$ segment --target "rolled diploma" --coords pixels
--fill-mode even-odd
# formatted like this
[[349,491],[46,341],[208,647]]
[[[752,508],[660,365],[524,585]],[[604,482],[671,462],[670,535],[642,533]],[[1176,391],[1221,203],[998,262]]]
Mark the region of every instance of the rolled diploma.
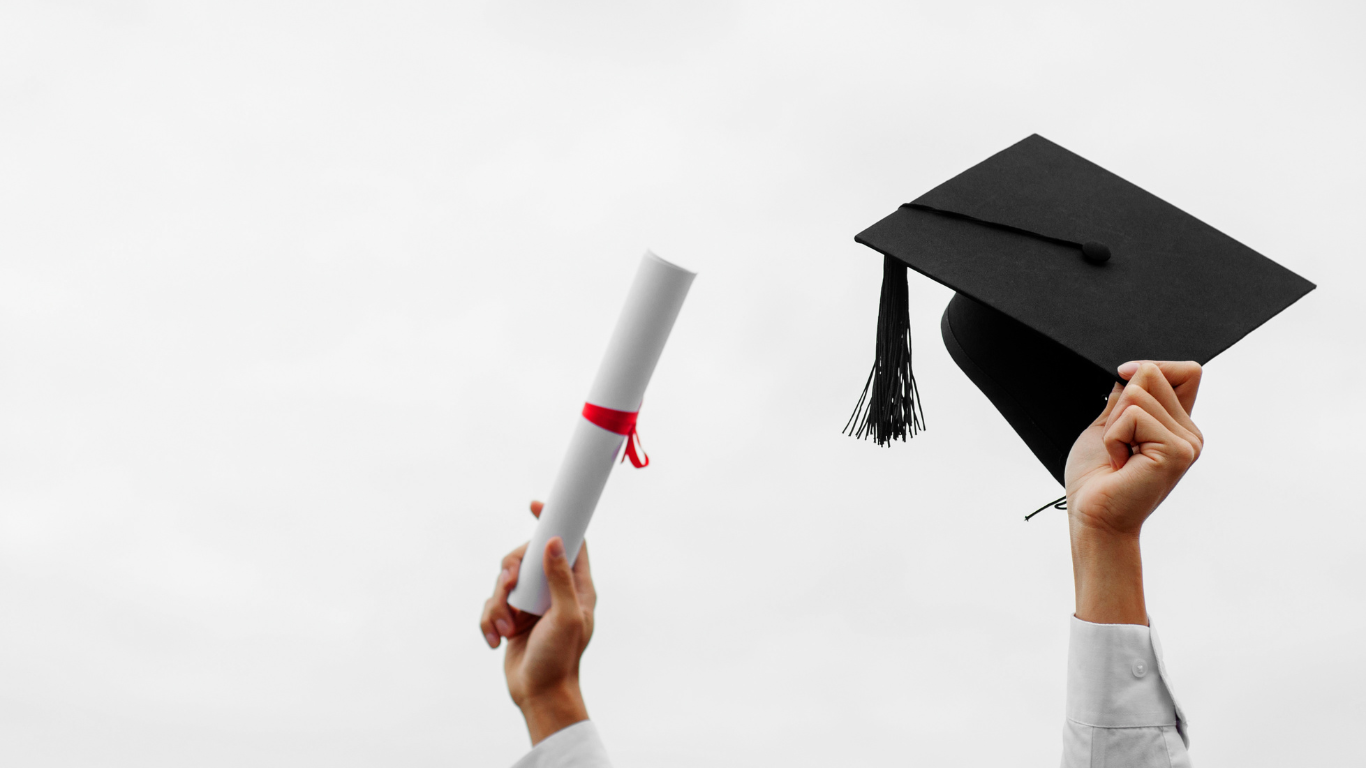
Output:
[[[613,410],[636,412],[695,274],[645,252],[586,402]],[[575,561],[591,518],[626,436],[610,432],[580,416],[563,460],[521,564],[517,584],[508,599],[512,607],[541,616],[550,608],[550,594],[543,568],[544,547],[555,535],[562,538],[571,566]]]

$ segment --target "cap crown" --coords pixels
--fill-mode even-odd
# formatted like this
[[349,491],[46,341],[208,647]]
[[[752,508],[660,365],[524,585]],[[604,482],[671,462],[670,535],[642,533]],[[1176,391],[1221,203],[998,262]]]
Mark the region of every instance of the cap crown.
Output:
[[[1193,360],[1203,364],[1316,287],[1312,283],[1163,200],[1038,135],[1033,135],[944,183],[860,233],[855,240],[902,261],[915,270],[1030,327],[1113,376],[1117,366],[1133,359]],[[1111,256],[1102,263],[1082,256],[1083,244],[1106,245]]]

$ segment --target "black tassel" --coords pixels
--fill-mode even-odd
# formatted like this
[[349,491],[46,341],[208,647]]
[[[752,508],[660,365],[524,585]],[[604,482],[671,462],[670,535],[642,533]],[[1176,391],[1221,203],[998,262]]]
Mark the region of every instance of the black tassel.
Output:
[[911,342],[909,322],[907,269],[904,263],[890,256],[885,256],[877,332],[875,361],[857,405],[843,432],[857,438],[872,437],[878,445],[889,445],[893,439],[906,440],[926,427],[911,363]]

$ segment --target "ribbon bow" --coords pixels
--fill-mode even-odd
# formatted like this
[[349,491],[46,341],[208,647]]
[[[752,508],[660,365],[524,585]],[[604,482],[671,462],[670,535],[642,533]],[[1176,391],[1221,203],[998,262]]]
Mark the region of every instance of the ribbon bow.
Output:
[[626,448],[622,457],[623,463],[628,457],[635,468],[642,468],[649,465],[649,457],[645,453],[636,429],[638,411],[631,412],[612,409],[585,403],[582,414],[588,421],[610,432],[626,436]]

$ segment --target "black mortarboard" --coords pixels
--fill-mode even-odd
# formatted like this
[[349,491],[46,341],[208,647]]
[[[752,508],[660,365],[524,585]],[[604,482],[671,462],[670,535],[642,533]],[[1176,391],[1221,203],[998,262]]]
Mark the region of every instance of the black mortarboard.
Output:
[[911,368],[905,266],[956,290],[942,317],[940,330],[953,359],[987,396],[1060,484],[1066,459],[1074,439],[1101,411],[1122,363],[1133,360],[1192,360],[1203,364],[1313,289],[1315,285],[1186,213],[1083,158],[1035,134],[936,187],[860,233],[855,240],[885,254],[876,361],[847,431],[886,444],[924,427]]

